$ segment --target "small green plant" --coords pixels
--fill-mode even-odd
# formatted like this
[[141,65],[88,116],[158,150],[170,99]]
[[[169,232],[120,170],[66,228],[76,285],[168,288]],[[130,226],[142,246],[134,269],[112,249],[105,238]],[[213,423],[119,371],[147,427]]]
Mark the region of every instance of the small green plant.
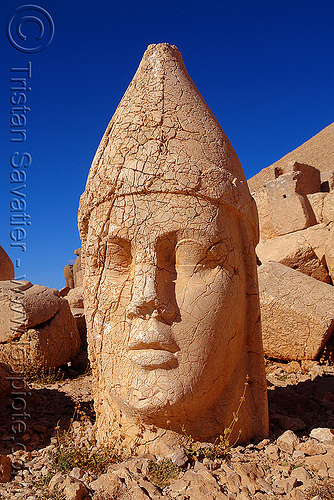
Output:
[[158,462],[155,462],[151,460],[148,463],[148,477],[151,482],[156,486],[160,488],[164,488],[170,484],[170,480],[178,477],[182,469],[177,465],[173,463],[171,459],[164,459]]
[[35,480],[34,486],[36,490],[36,496],[38,500],[66,500],[65,495],[56,488],[51,491],[49,489],[49,484],[55,472],[50,471],[46,476],[42,476],[37,480]]
[[[68,473],[75,467],[79,467],[89,472],[96,477],[105,472],[111,464],[118,462],[122,460],[122,452],[118,449],[116,441],[113,445],[103,446],[97,446],[94,434],[90,439],[86,438],[85,433],[90,421],[86,413],[80,409],[79,403],[75,408],[74,414],[71,420],[68,431],[60,431],[59,425],[56,426],[56,448],[50,454],[52,468],[57,471]],[[77,418],[81,421],[79,435],[75,435],[73,424]]]
[[184,438],[180,443],[188,457],[194,461],[201,461],[205,458],[213,460],[219,458],[224,458],[228,452],[238,441],[243,430],[239,429],[238,436],[231,445],[230,439],[235,426],[239,419],[239,413],[242,405],[245,400],[246,391],[249,384],[248,382],[249,378],[247,374],[242,396],[240,398],[238,407],[233,414],[231,422],[229,426],[223,430],[223,432],[212,445],[208,445],[204,446],[200,443],[196,442],[192,437],[186,433],[184,426],[182,426],[182,431],[184,434]]
[[321,365],[330,366],[334,365],[334,336],[332,335],[320,354],[319,358],[319,362]]
[[52,384],[57,381],[63,380],[64,374],[61,369],[52,367],[48,368],[45,367],[45,363],[43,361],[37,361],[33,363],[28,364],[23,367],[20,372],[21,376],[28,382],[35,382],[47,385]]

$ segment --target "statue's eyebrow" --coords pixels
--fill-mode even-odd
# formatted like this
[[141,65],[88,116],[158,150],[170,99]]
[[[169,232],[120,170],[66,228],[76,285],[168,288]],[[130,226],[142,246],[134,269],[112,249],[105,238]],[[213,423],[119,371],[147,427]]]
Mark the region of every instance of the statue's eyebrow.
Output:
[[124,227],[115,225],[110,225],[107,239],[108,241],[115,240],[128,240],[125,229]]

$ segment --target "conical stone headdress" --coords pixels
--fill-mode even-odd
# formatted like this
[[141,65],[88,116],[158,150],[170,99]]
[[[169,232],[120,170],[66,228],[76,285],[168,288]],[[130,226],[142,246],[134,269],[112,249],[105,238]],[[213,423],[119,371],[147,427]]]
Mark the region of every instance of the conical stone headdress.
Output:
[[81,238],[85,239],[90,213],[96,206],[117,196],[134,194],[165,193],[186,194],[225,204],[240,213],[249,224],[256,241],[258,236],[258,223],[255,203],[250,195],[245,177],[237,156],[227,137],[200,94],[187,72],[180,53],[177,48],[166,43],[148,46],[137,71],[114,114],[107,128],[94,158],[87,181],[85,191],[81,197],[78,216]]

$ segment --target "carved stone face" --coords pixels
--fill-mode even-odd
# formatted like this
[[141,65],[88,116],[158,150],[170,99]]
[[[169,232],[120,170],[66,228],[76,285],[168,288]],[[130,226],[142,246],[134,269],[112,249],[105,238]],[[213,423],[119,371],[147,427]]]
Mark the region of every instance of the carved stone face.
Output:
[[101,208],[91,215],[86,246],[85,297],[88,319],[92,326],[91,339],[94,345],[95,356],[99,361],[100,378],[105,392],[124,413],[158,425],[167,418],[173,422],[197,414],[213,406],[220,397],[237,368],[244,342],[244,327],[246,307],[245,274],[237,217],[229,210],[192,195],[156,194],[117,197],[109,213],[104,206],[104,219],[108,219],[107,224],[101,222]]

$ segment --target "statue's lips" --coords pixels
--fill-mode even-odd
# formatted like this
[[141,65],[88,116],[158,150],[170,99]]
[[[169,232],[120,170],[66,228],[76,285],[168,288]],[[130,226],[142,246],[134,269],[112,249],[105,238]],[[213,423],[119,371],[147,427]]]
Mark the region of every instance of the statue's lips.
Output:
[[152,349],[150,348],[146,349],[140,348],[142,349],[132,349],[128,351],[128,357],[136,364],[145,369],[150,370],[161,368],[169,369],[174,368],[178,365],[177,359],[174,353],[166,350],[158,349]]

